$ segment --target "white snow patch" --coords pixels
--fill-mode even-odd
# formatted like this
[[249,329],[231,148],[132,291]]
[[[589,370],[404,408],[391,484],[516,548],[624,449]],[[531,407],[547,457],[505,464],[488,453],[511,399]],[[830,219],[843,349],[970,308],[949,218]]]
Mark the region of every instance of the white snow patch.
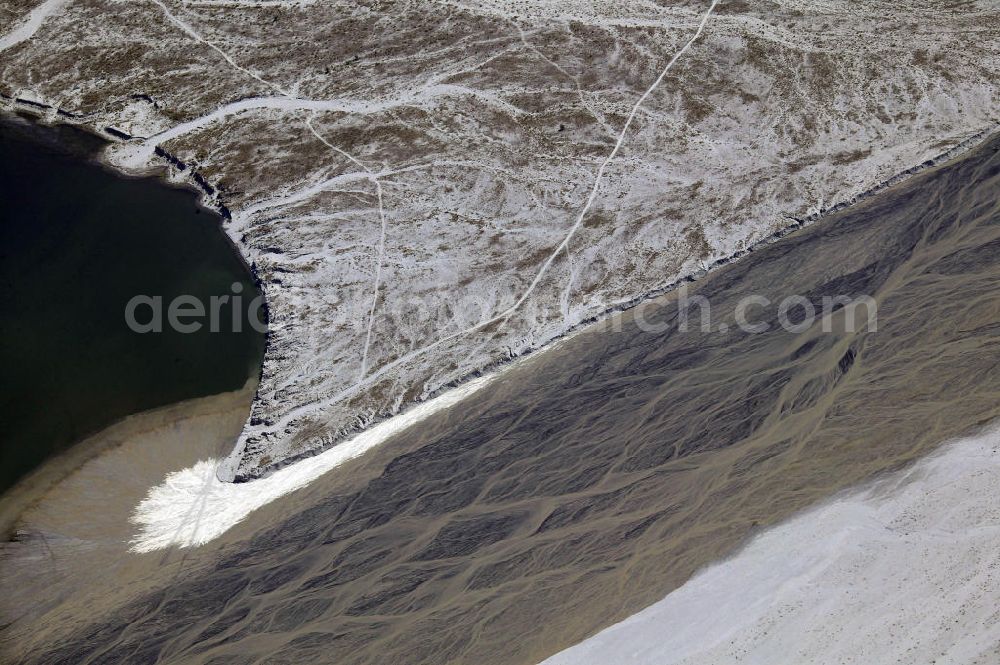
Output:
[[983,435],[955,443],[906,471],[808,512],[760,536],[734,558],[709,568],[649,608],[546,660],[543,665],[622,665],[822,663],[955,663],[994,662],[1000,632],[1000,428]]
[[329,471],[358,456],[432,414],[447,408],[478,391],[492,381],[496,374],[478,378],[420,404],[408,411],[378,424],[349,440],[313,457],[282,468],[265,478],[240,484],[219,481],[217,477],[218,459],[203,460],[191,467],[168,474],[162,483],[152,488],[134,511],[130,520],[140,528],[131,542],[131,551],[144,553],[175,546],[183,548],[202,545],[220,536],[260,507],[309,484]]
[[0,51],[4,51],[33,37],[38,31],[45,20],[64,6],[68,0],[46,0],[30,12],[26,18],[13,30],[0,38]]

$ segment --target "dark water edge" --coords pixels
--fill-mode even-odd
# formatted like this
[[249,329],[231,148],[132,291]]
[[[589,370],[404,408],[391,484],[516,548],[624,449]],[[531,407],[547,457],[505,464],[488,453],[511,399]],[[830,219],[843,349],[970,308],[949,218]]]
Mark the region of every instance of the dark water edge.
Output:
[[[46,459],[125,416],[180,401],[238,389],[260,369],[266,337],[249,326],[248,307],[242,307],[241,325],[186,334],[171,330],[166,320],[167,304],[177,295],[189,294],[208,305],[211,296],[233,295],[233,283],[239,283],[244,305],[260,294],[252,275],[221,228],[222,217],[199,205],[196,192],[168,185],[155,178],[125,178],[98,164],[95,158],[106,143],[100,137],[69,126],[40,126],[20,117],[0,116],[0,365],[5,373],[0,392],[0,491],[4,491]],[[164,332],[137,334],[128,328],[124,314],[127,301],[139,294],[163,296]],[[230,323],[232,310],[228,304],[221,308],[221,321]]]
[[[655,333],[636,324],[636,310],[621,314],[620,326],[585,330],[557,347],[528,359],[451,410],[439,412],[298,492],[259,510],[211,546],[147,555],[142,580],[161,574],[159,583],[135,597],[99,586],[103,607],[63,626],[45,645],[29,651],[0,632],[0,646],[30,663],[274,663],[530,665],[661,599],[706,565],[732,553],[750,536],[849,487],[916,461],[946,442],[1000,416],[1000,138],[995,135],[968,154],[773,243],[693,284],[691,295],[710,299],[715,322],[727,328],[679,334],[672,295],[652,303],[646,321],[672,324]],[[812,326],[794,333],[777,326],[773,310],[759,309],[751,318],[773,324],[768,333],[748,334],[733,324],[736,304],[751,294],[777,301],[796,294],[819,306],[824,296],[873,296],[878,302],[878,329]],[[47,541],[28,537],[18,543],[44,585]],[[40,634],[58,620],[53,613],[6,629]],[[161,573],[170,555],[183,567],[183,575]]]

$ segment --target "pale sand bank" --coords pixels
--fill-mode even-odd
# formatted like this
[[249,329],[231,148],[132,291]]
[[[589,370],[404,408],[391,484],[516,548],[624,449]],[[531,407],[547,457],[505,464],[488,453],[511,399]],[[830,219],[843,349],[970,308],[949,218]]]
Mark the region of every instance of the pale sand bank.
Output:
[[[163,585],[186,564],[178,557],[156,557],[156,561],[127,552],[134,528],[128,514],[154,484],[170,472],[227,452],[238,436],[248,414],[256,383],[249,380],[242,390],[191,400],[127,417],[44,464],[3,496],[0,506],[0,518],[15,537],[0,548],[0,583],[5,592],[0,598],[0,620],[4,625],[16,620],[0,641],[0,647],[27,640],[46,645],[53,636],[48,629],[66,630],[83,617],[93,616],[105,608],[118,606],[134,594]],[[28,626],[28,634],[18,634]]]
[[[120,454],[127,455],[143,447],[143,465],[176,459],[187,459],[193,454],[197,459],[226,452],[231,443],[216,442],[214,434],[224,435],[229,432],[229,420],[239,412],[245,414],[244,403],[252,397],[257,382],[253,378],[241,390],[187,401],[128,416],[76,444],[47,461],[22,479],[0,497],[0,528],[6,536],[10,536],[20,516],[61,482],[104,453],[129,444]],[[187,443],[165,435],[165,431],[175,431],[182,422],[207,416],[221,416],[217,426],[205,431],[202,436],[186,439]],[[134,476],[143,470],[131,470],[122,476]],[[172,464],[167,464],[164,473],[176,467]],[[169,445],[163,446],[165,438],[170,438]]]
[[422,403],[401,414],[381,422],[350,439],[315,456],[284,467],[263,478],[244,483],[223,482],[218,479],[218,459],[202,459],[193,465],[170,473],[143,498],[130,518],[138,532],[131,542],[132,550],[141,554],[175,546],[182,548],[202,545],[217,538],[242,521],[254,511],[281,497],[310,484],[328,472],[360,456],[394,436],[435,413],[446,410],[490,383],[494,375],[486,375]]
[[544,665],[671,665],[889,663],[983,664],[1000,662],[1000,490],[1000,427],[983,435],[959,441],[910,468],[807,512],[757,537],[738,555],[704,571],[651,607],[544,661]]

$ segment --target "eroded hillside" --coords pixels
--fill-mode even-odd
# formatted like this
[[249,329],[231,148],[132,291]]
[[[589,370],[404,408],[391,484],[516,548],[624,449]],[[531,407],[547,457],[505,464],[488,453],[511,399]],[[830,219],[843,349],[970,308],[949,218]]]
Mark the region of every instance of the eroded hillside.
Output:
[[348,2],[47,0],[42,3],[7,2],[0,9],[6,35],[0,38],[0,92],[7,107],[26,100],[74,114],[73,121],[138,137],[114,146],[107,158],[123,169],[138,171],[167,164],[176,179],[198,174],[232,215],[226,230],[259,273],[269,302],[272,336],[237,475],[251,478],[284,459],[332,444],[343,434],[490,364],[542,345],[582,320],[659,288],[746,248],[792,222],[833,207],[997,124],[1000,21],[995,2],[645,2]]

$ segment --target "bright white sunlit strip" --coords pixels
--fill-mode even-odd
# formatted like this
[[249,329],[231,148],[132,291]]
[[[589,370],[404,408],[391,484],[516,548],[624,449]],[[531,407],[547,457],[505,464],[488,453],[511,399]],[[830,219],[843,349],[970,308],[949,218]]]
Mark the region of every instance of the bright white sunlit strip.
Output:
[[996,429],[984,435],[955,443],[906,471],[805,513],[757,537],[735,557],[707,569],[651,607],[544,661],[543,665],[740,665],[874,663],[928,663],[947,664],[996,663],[1000,632],[1000,433]]
[[191,467],[168,474],[162,483],[152,488],[134,511],[131,520],[139,529],[131,544],[132,551],[143,553],[175,546],[183,548],[202,545],[220,536],[260,507],[309,484],[329,471],[375,447],[410,426],[441,410],[448,408],[487,385],[495,376],[484,376],[471,381],[420,404],[406,412],[377,424],[353,438],[317,455],[278,470],[268,477],[244,483],[229,483],[218,480],[216,473],[219,461],[214,459],[203,460]]

